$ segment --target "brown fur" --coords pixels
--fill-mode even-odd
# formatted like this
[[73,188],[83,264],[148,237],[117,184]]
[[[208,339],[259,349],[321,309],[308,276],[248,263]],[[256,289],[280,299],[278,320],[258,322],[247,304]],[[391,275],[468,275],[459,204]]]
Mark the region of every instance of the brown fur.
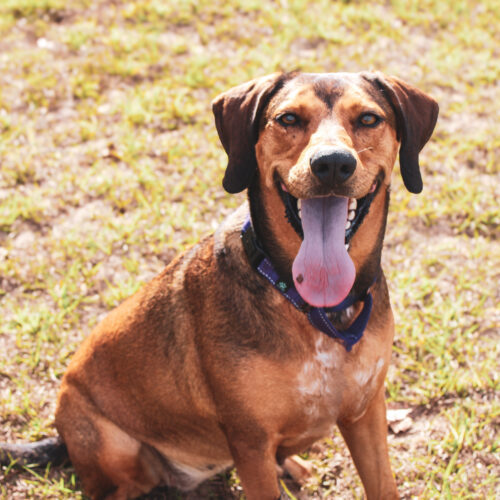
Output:
[[[177,258],[160,275],[108,315],[86,339],[74,357],[64,377],[58,400],[56,425],[85,488],[92,498],[125,499],[143,494],[160,483],[186,489],[235,464],[248,500],[275,500],[280,497],[276,465],[329,433],[332,426],[338,424],[353,456],[369,499],[398,497],[388,458],[383,384],[389,361],[394,330],[386,283],[379,265],[386,220],[391,173],[400,145],[409,151],[409,163],[401,168],[419,169],[416,156],[432,132],[438,108],[431,98],[403,82],[372,74],[288,75],[267,76],[231,90],[213,101],[217,128],[230,160],[223,185],[231,192],[249,188],[249,203],[230,216],[214,234]],[[288,277],[301,240],[286,220],[276,184],[281,181],[295,198],[305,198],[329,194],[311,173],[309,162],[312,153],[321,145],[339,145],[350,150],[358,162],[354,176],[335,190],[335,194],[356,198],[366,195],[377,178],[381,184],[366,218],[354,236],[349,250],[357,271],[354,293],[361,293],[379,276],[371,290],[375,304],[363,339],[348,353],[341,343],[324,335],[250,267],[240,241],[240,229],[249,208],[257,235],[279,271]],[[356,121],[360,113],[372,110],[386,118],[377,128],[360,128]],[[274,119],[281,111],[293,112],[301,116],[301,127],[283,128]],[[345,328],[360,310],[358,303],[350,316],[336,318]],[[418,100],[418,113],[412,110],[412,100]]]

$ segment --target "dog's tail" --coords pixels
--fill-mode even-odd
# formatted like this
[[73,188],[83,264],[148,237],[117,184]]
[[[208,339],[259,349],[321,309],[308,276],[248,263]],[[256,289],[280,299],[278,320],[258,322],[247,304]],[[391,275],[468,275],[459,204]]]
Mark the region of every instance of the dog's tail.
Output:
[[68,455],[66,447],[60,436],[56,437],[51,437],[43,439],[37,442],[21,444],[0,443],[0,465],[8,466],[10,465],[44,467],[50,463],[54,465],[59,465],[68,460]]

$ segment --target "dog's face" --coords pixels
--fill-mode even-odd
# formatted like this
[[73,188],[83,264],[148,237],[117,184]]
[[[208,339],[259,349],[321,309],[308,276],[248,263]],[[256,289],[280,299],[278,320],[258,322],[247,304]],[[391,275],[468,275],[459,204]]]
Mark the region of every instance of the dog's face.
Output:
[[[354,263],[346,248],[361,224],[381,186],[389,184],[393,166],[399,149],[401,170],[405,185],[411,192],[418,193],[422,188],[418,159],[418,154],[430,136],[437,120],[438,106],[432,98],[401,80],[368,73],[334,73],[330,74],[276,74],[254,80],[224,93],[214,101],[213,106],[218,132],[229,159],[223,183],[228,192],[239,192],[257,180],[269,212],[277,213],[279,199],[284,204],[288,220],[303,241],[295,255],[292,272],[295,285],[304,299],[312,306],[333,306],[342,301],[353,285],[356,273]],[[288,235],[281,231],[282,240],[289,240]],[[280,233],[279,228],[274,228],[273,233]]]
[[260,176],[268,187],[275,185],[277,189],[282,189],[299,200],[333,195],[356,199],[361,199],[375,189],[382,180],[389,181],[398,150],[394,115],[389,105],[381,96],[377,98],[370,83],[359,75],[340,74],[336,75],[302,75],[287,82],[271,100],[261,118],[261,128],[255,149]]
[[[223,93],[212,102],[218,134],[229,157],[228,167],[223,182],[226,191],[233,193],[241,191],[250,185],[257,167],[257,151],[260,158],[259,164],[267,180],[275,170],[298,189],[298,183],[305,180],[310,187],[312,196],[326,195],[331,172],[325,173],[324,161],[334,149],[343,150],[348,164],[355,160],[360,169],[341,188],[338,181],[349,174],[352,165],[332,169],[339,174],[334,181],[340,191],[361,191],[368,182],[369,173],[375,170],[389,174],[395,158],[393,137],[400,143],[400,163],[404,182],[409,192],[418,193],[423,189],[418,162],[418,154],[428,140],[434,128],[438,113],[437,103],[431,97],[403,81],[377,73],[296,74],[272,74],[253,80]],[[269,166],[269,159],[282,162],[279,168]],[[310,177],[309,166],[316,171],[315,177]],[[342,156],[338,150],[336,162]],[[330,150],[320,154],[323,147]],[[316,152],[323,158],[314,157]],[[381,163],[377,168],[372,166]]]

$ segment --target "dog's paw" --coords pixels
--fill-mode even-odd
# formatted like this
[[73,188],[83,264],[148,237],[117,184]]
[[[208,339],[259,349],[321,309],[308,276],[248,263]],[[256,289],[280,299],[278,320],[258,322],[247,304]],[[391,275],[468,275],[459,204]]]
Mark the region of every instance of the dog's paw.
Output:
[[312,465],[307,461],[301,458],[297,455],[294,455],[285,459],[282,465],[283,469],[299,484],[303,484],[311,477],[312,471]]

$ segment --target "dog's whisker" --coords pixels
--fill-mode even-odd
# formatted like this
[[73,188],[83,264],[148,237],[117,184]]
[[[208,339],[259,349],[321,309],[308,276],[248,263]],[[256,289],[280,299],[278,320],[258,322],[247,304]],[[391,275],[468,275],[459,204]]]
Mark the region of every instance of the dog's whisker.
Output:
[[367,150],[371,150],[374,148],[372,147],[368,147],[364,148],[358,151],[356,151],[357,154],[361,153]]

